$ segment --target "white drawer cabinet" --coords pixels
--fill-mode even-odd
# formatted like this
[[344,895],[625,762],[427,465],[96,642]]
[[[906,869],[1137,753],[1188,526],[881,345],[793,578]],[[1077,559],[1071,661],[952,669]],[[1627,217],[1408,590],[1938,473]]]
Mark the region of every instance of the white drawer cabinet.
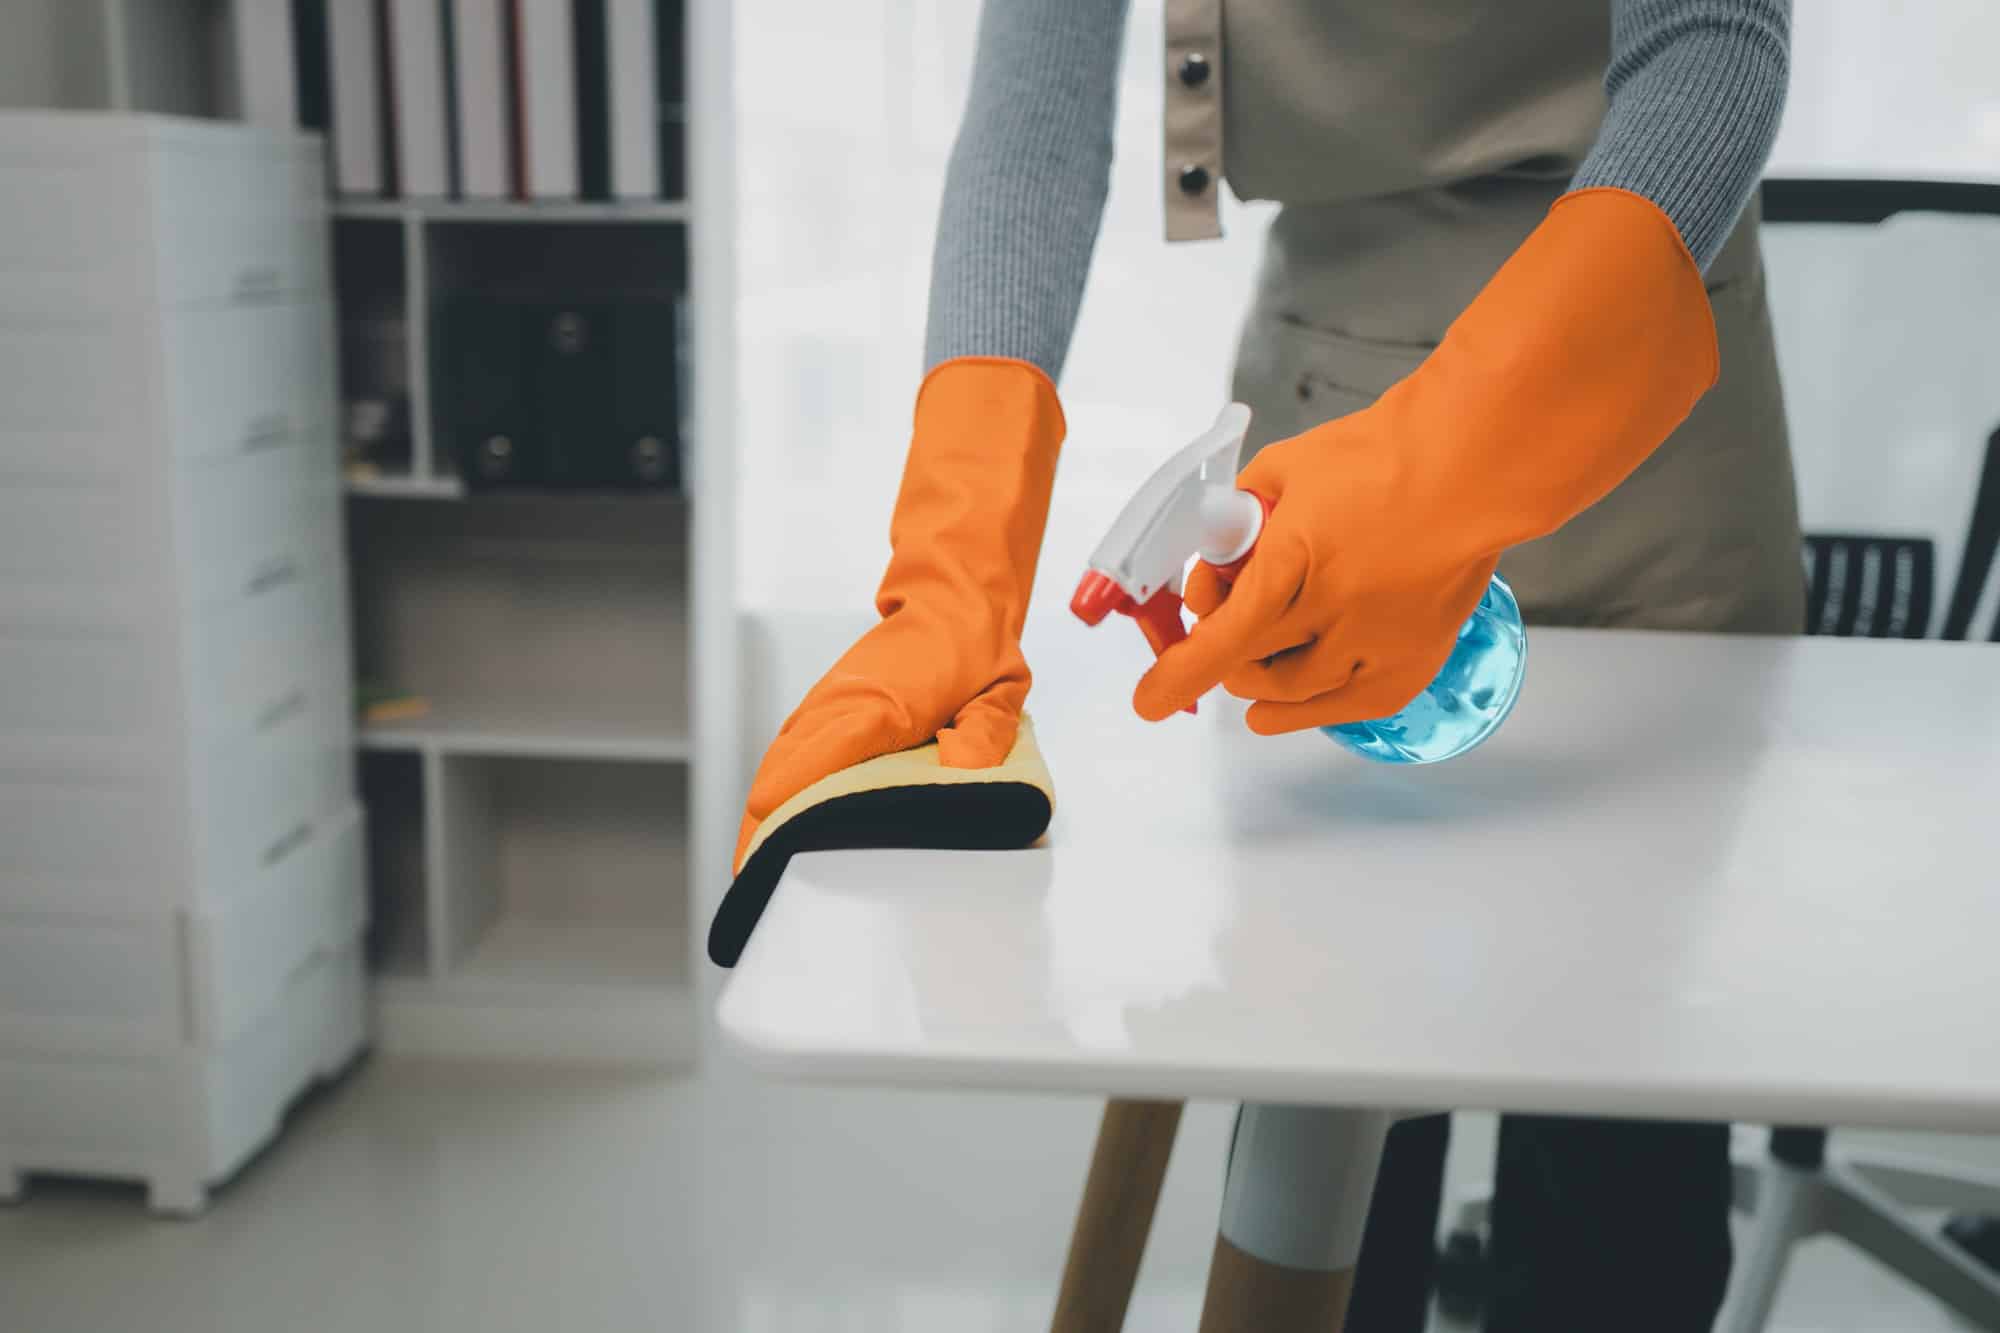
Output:
[[330,437],[238,454],[199,466],[137,471],[120,479],[77,483],[23,479],[0,486],[0,580],[16,603],[37,584],[50,602],[66,588],[106,606],[177,601],[197,615],[255,595],[275,580],[311,577],[339,547],[340,500]]
[[98,917],[89,914],[0,912],[0,1050],[97,1051],[128,1055],[172,1043],[178,1038],[181,977],[177,923],[172,915],[143,918]]
[[221,464],[181,469],[174,481],[175,551],[182,597],[198,611],[252,597],[279,581],[306,581],[325,571],[328,553],[341,551],[341,505],[336,474],[327,461],[332,453],[331,441],[323,438],[306,444],[242,454]]
[[[305,577],[282,576],[197,622],[199,630],[183,640],[187,663],[184,671],[191,730],[204,735],[237,735],[247,730],[268,728],[302,705],[322,717],[333,716],[350,705],[346,581],[335,572]],[[323,554],[314,564],[323,564],[332,557]]]
[[29,1172],[46,1172],[140,1180],[147,1185],[150,1205],[159,1211],[191,1215],[204,1207],[209,1186],[225,1179],[277,1133],[285,1110],[308,1086],[345,1068],[366,1044],[368,1029],[366,974],[358,937],[340,951],[315,953],[288,976],[276,1001],[238,1034],[214,1046],[184,1046],[162,1055],[57,1055],[0,1048],[0,1200],[20,1195]]
[[[333,308],[322,298],[307,302],[309,317],[292,303],[243,308],[173,310],[165,318],[162,373],[168,453],[181,458],[205,458],[271,450],[304,440],[321,447],[337,432]],[[336,454],[326,451],[330,468]]]
[[326,216],[318,141],[243,127],[113,115],[0,114],[0,474],[0,1195],[36,1170],[141,1178],[160,1208],[188,1209],[273,1132],[284,1107],[313,1077],[341,1066],[365,1039],[361,935],[367,908],[361,814],[355,804],[351,669]]
[[138,308],[176,308],[260,303],[329,290],[323,150],[317,136],[279,134],[232,124],[111,113],[19,112],[0,117],[0,196],[9,202],[0,221],[0,306],[18,314],[88,319]]
[[98,916],[81,912],[0,910],[0,1198],[19,1191],[24,1174],[47,1170],[145,1181],[155,1208],[183,1213],[201,1208],[208,1185],[226,1176],[275,1133],[285,1107],[310,1083],[343,1067],[364,1044],[367,1028],[361,938],[367,917],[362,817],[354,807],[324,820],[238,897],[206,912]]
[[302,710],[264,730],[194,744],[185,775],[140,776],[75,773],[0,775],[0,906],[67,907],[89,911],[126,911],[142,905],[196,906],[235,895],[286,852],[301,830],[354,798],[354,756],[351,735],[323,706]]
[[269,576],[251,581],[243,594],[196,615],[126,597],[95,597],[89,585],[72,585],[65,603],[56,598],[63,589],[40,585],[0,592],[0,771],[125,776],[184,770],[186,741],[237,734],[296,709],[295,696],[303,687],[315,705],[349,690],[346,582],[339,565],[338,527],[325,530],[334,543],[269,569]]
[[357,937],[366,919],[361,813],[353,806],[309,824],[232,896],[196,911],[105,912],[0,906],[0,1050],[111,1055],[163,1054],[183,1045],[215,1045],[234,1038],[277,1002],[290,976],[314,954],[344,949]]
[[259,306],[145,311],[101,323],[65,321],[39,315],[0,323],[0,397],[18,476],[48,483],[122,484],[145,460],[223,459],[306,443],[322,448],[337,430],[332,311],[323,298]]
[[44,632],[0,619],[0,784],[0,905],[67,905],[101,911],[128,911],[158,904],[194,905],[233,896],[283,850],[298,829],[352,801],[355,785],[344,579],[287,578],[201,618],[167,622],[106,620]]

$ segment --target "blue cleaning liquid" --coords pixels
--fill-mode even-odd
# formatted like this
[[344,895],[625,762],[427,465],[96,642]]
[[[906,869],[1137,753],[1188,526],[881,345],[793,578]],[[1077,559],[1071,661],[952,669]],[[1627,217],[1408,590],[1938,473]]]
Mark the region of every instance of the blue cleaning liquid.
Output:
[[1504,722],[1518,698],[1526,667],[1526,637],[1517,601],[1506,582],[1496,573],[1476,609],[1460,629],[1456,647],[1440,673],[1413,702],[1389,718],[1322,728],[1327,735],[1352,752],[1378,762],[1397,764],[1429,764],[1460,756],[1480,744]]

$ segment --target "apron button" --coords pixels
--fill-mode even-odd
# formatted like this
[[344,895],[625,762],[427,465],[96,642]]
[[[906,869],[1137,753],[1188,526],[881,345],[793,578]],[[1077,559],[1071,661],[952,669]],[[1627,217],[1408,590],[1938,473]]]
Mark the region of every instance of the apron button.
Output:
[[1210,71],[1210,64],[1206,56],[1196,51],[1184,57],[1178,68],[1178,77],[1184,86],[1191,89],[1200,87],[1207,81]]
[[1210,180],[1210,174],[1206,168],[1198,164],[1189,164],[1181,167],[1178,176],[1179,187],[1183,194],[1192,197],[1200,196],[1206,189]]

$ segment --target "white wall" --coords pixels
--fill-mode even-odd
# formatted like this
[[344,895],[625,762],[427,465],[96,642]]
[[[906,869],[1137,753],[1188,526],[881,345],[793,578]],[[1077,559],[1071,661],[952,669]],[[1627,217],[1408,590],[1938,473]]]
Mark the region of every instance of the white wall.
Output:
[[1774,172],[1794,167],[1845,168],[1913,176],[1981,174],[2000,181],[2000,7],[1987,0],[1796,0],[1794,18],[1792,76],[1786,118],[1771,162]]

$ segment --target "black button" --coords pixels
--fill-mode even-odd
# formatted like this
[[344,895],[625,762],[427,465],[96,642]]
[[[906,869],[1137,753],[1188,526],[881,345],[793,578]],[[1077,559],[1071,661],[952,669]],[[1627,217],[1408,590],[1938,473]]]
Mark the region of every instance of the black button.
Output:
[[1200,196],[1206,189],[1210,180],[1210,175],[1206,168],[1198,164],[1184,165],[1180,170],[1178,178],[1179,187],[1184,194],[1191,197]]
[[1184,57],[1178,68],[1178,75],[1183,85],[1191,89],[1199,87],[1207,81],[1210,73],[1210,65],[1208,60],[1203,54],[1196,52]]

